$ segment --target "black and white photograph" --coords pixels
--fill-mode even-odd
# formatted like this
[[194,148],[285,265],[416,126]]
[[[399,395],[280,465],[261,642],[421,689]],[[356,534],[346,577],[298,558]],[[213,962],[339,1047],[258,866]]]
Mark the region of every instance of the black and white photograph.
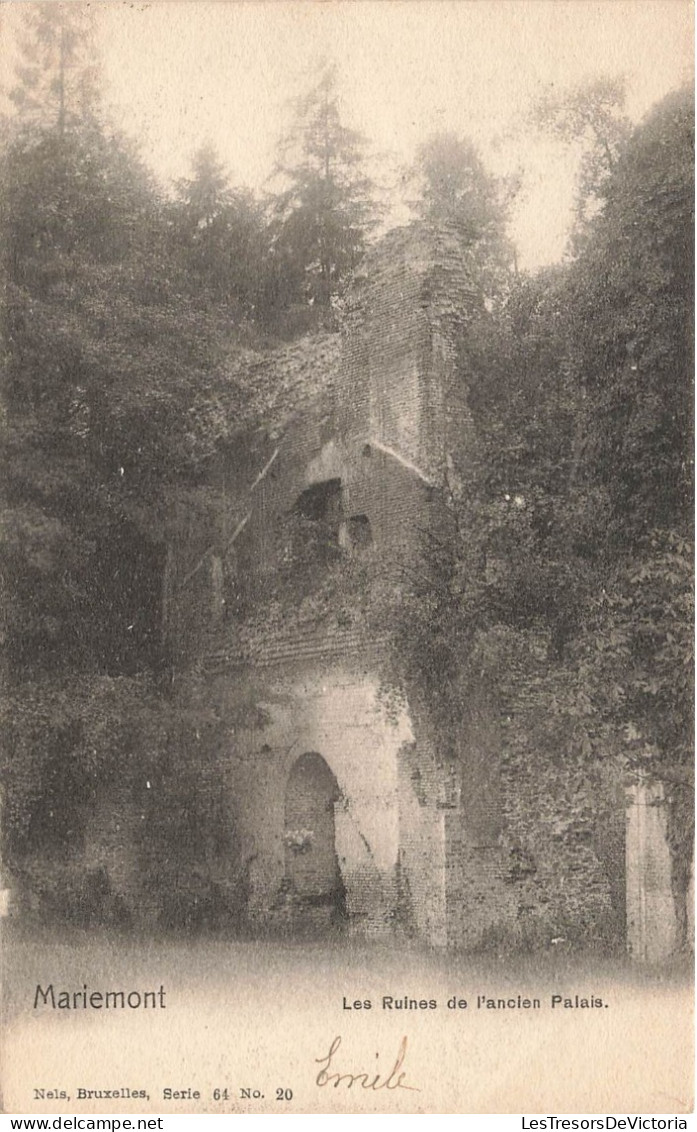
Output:
[[3,455],[0,779],[1,1111],[16,1114],[131,1116],[124,1128],[162,1128],[176,1114],[643,1114],[649,1122],[601,1127],[687,1129],[693,1103],[694,837],[694,138],[693,5],[686,0],[162,0],[147,3],[14,0],[0,5],[0,355]]

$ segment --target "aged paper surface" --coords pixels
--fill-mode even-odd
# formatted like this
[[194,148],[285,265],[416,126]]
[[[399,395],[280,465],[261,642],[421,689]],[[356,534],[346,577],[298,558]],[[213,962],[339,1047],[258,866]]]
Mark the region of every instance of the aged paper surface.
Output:
[[[21,893],[21,871],[11,859],[2,878],[10,903],[2,923],[2,1105],[6,1113],[617,1113],[685,1116],[693,1105],[693,999],[690,963],[678,949],[661,786],[642,780],[611,784],[621,844],[607,862],[588,831],[569,852],[563,790],[555,814],[522,770],[506,771],[499,817],[490,773],[502,737],[483,709],[468,733],[471,763],[457,783],[422,739],[420,712],[384,695],[376,651],[350,634],[346,617],[329,630],[279,628],[268,613],[263,638],[211,652],[203,667],[218,718],[228,712],[227,751],[214,769],[236,822],[229,864],[162,869],[173,899],[140,905],[132,851],[139,821],[155,820],[143,801],[125,795],[118,775],[91,801],[83,848],[91,862],[92,906],[81,924],[56,916],[64,891],[43,902]],[[182,552],[170,525],[161,614],[168,632],[189,632],[207,595],[184,598],[171,580],[205,579],[215,604],[224,575],[236,571],[236,591],[255,590],[267,518],[292,480],[295,511],[310,523],[335,513],[342,479],[359,498],[367,461],[390,488],[336,519],[337,545],[344,553],[390,538],[390,514],[405,526],[416,522],[409,492],[438,490],[442,445],[422,422],[425,382],[454,364],[445,305],[468,301],[450,243],[410,235],[409,192],[398,189],[418,146],[438,132],[470,137],[497,177],[522,180],[511,223],[522,273],[560,263],[573,219],[573,186],[579,157],[533,129],[526,111],[542,93],[578,90],[599,76],[626,77],[631,125],[692,78],[692,6],[683,0],[466,2],[165,3],[103,4],[95,19],[112,115],[137,141],[162,184],[186,178],[193,150],[210,141],[238,182],[266,193],[278,135],[289,131],[289,101],[304,94],[325,59],[337,64],[347,122],[374,141],[371,175],[380,183],[387,213],[363,264],[367,302],[339,301],[333,331],[318,333],[298,365],[307,388],[296,398],[293,346],[268,350],[291,405],[274,392],[247,463],[232,469],[223,489],[236,498],[217,551],[194,539]],[[174,914],[205,872],[206,893],[231,893],[233,913]],[[519,923],[567,894],[575,919],[560,928],[524,934]],[[17,28],[25,3],[2,15],[3,79],[11,86]],[[338,406],[329,424],[312,416],[328,381]],[[555,872],[554,849],[534,855],[556,820],[564,829]],[[612,947],[595,936],[601,905],[615,924]],[[255,719],[242,715],[234,690],[249,681]],[[366,375],[366,427],[360,423],[362,375]],[[505,822],[526,829],[525,850]]]

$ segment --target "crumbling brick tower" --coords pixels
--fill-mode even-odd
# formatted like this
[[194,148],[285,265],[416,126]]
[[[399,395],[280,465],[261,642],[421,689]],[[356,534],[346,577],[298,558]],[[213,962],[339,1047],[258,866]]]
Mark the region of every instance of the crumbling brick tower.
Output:
[[[401,930],[436,946],[473,944],[493,922],[510,913],[510,898],[502,881],[497,838],[498,814],[490,735],[482,733],[469,767],[467,791],[434,747],[425,716],[420,724],[405,696],[385,696],[385,638],[340,599],[313,600],[313,587],[294,602],[280,596],[276,583],[293,559],[293,537],[308,553],[299,568],[322,589],[322,573],[370,564],[369,575],[379,587],[397,578],[397,566],[422,553],[422,533],[434,521],[448,462],[449,427],[467,428],[466,419],[454,420],[449,392],[454,388],[456,336],[476,301],[457,241],[451,233],[414,226],[390,233],[366,259],[348,297],[339,362],[333,377],[293,415],[277,444],[271,441],[263,475],[253,490],[248,523],[235,544],[234,571],[241,607],[253,605],[254,614],[228,624],[225,646],[211,658],[211,674],[234,718],[242,686],[249,687],[256,711],[237,726],[224,773],[243,861],[248,863],[250,916],[259,922],[315,931],[332,925],[372,937]],[[296,520],[301,534],[285,535],[289,516]]]

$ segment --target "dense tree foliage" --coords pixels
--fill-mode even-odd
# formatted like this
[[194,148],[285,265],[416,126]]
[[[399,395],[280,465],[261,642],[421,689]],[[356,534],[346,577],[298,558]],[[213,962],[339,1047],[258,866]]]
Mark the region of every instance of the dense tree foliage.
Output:
[[[86,813],[76,804],[119,782],[140,802],[153,838],[190,840],[210,862],[218,849],[196,837],[203,826],[216,830],[207,789],[196,790],[190,757],[205,734],[213,751],[223,726],[195,675],[178,673],[185,691],[174,708],[163,691],[171,666],[162,629],[169,509],[205,497],[210,470],[223,446],[241,446],[239,424],[255,425],[278,390],[260,391],[230,356],[327,321],[363,252],[375,218],[362,138],[343,123],[336,73],[327,67],[296,109],[278,159],[279,192],[262,203],[233,184],[213,149],[202,145],[170,196],[157,187],[132,146],[102,119],[87,8],[81,5],[29,5],[14,102],[16,112],[0,157],[4,450],[3,632],[6,681],[3,766],[8,846],[15,863],[52,848],[69,855],[85,832]],[[691,407],[693,276],[693,110],[689,94],[672,95],[630,134],[618,85],[604,81],[544,101],[536,121],[583,150],[575,232],[567,264],[529,277],[512,276],[506,212],[514,187],[490,177],[471,142],[449,135],[431,137],[416,153],[420,219],[457,231],[476,295],[460,350],[458,394],[472,422],[453,449],[443,490],[447,522],[382,618],[394,640],[399,675],[426,700],[454,760],[471,705],[498,690],[513,714],[524,691],[536,721],[534,735],[518,724],[518,741],[546,759],[567,759],[586,798],[610,764],[618,782],[628,771],[656,777],[669,786],[676,897],[684,896],[692,842],[691,801],[693,429]],[[324,605],[350,573],[333,543],[319,584]],[[302,566],[307,535],[295,537],[292,574],[299,591],[316,582]],[[366,597],[364,568],[354,563],[352,585]],[[165,800],[179,823],[161,821]]]
[[505,278],[513,262],[513,246],[507,234],[508,209],[515,192],[515,179],[496,178],[487,171],[473,143],[453,133],[434,134],[417,149],[414,171],[418,196],[413,205],[417,215],[433,223],[447,224],[457,231],[463,247],[477,265],[480,284],[493,296],[505,288]]
[[316,85],[295,103],[292,129],[281,142],[277,173],[283,186],[273,202],[272,253],[275,265],[275,292],[283,304],[292,301],[314,304],[326,312],[332,300],[341,290],[361,256],[376,211],[371,198],[372,186],[363,169],[365,140],[342,122],[336,72],[334,66],[325,66]]
[[[64,664],[68,639],[94,663],[90,638],[95,631],[101,651],[106,647],[103,626],[94,626],[89,609],[104,602],[95,556],[114,530],[140,524],[139,541],[153,521],[145,517],[172,483],[196,476],[207,452],[206,412],[196,406],[209,406],[225,338],[225,326],[171,287],[163,210],[141,167],[120,142],[94,129],[83,135],[58,136],[52,131],[15,144],[6,152],[2,167],[6,297],[4,394],[8,417],[6,481],[11,537],[7,549],[14,551],[17,585],[27,591],[26,624],[21,601],[12,602],[11,655],[30,664],[46,661],[55,647]],[[33,559],[32,571],[22,567],[22,558],[37,540],[43,549]],[[43,626],[34,638],[32,609]],[[46,591],[35,572],[44,568]],[[46,603],[38,597],[50,590],[54,598]],[[91,577],[97,593],[89,597]]]
[[[5,674],[3,776],[11,856],[62,835],[66,852],[77,848],[76,798],[100,787],[120,764],[126,784],[147,769],[128,762],[126,732],[166,736],[156,717],[168,709],[154,693],[167,662],[163,639],[164,523],[171,499],[200,481],[222,432],[234,415],[234,396],[225,419],[217,402],[231,329],[230,314],[183,286],[188,263],[172,235],[171,204],[162,198],[132,147],[101,122],[92,66],[81,77],[82,44],[72,5],[31,6],[28,21],[37,45],[35,69],[22,68],[14,98],[20,110],[0,158],[0,222],[2,226],[2,356],[4,527],[2,554]],[[159,749],[153,740],[150,771]]]
[[602,76],[563,91],[546,92],[534,106],[533,119],[537,126],[558,139],[578,154],[578,171],[575,201],[575,225],[571,243],[578,249],[582,245],[586,223],[602,209],[610,177],[626,145],[631,129],[629,121],[624,111],[625,97],[625,85],[621,79]]
[[691,852],[693,643],[692,638],[692,370],[694,123],[691,95],[683,92],[664,101],[628,139],[603,183],[603,197],[574,260],[565,267],[520,280],[507,302],[471,322],[461,348],[460,377],[475,423],[445,485],[452,523],[447,537],[428,546],[429,572],[409,588],[398,639],[401,659],[413,683],[430,690],[446,746],[452,743],[482,687],[499,688],[509,711],[536,689],[538,730],[527,741],[556,760],[561,720],[568,760],[581,759],[585,806],[605,765],[615,765],[617,775],[642,773],[668,784],[676,905],[682,914]]
[[214,303],[225,303],[229,317],[240,323],[252,317],[264,290],[264,254],[266,235],[262,209],[250,192],[233,188],[223,166],[211,146],[204,144],[193,157],[192,176],[177,183],[177,200],[172,210],[172,249],[190,292],[202,304],[204,294]]
[[98,70],[95,61],[92,36],[93,30],[92,14],[88,6],[42,2],[27,8],[23,34],[19,41],[20,61],[17,70],[18,82],[8,95],[16,107],[20,125],[25,127],[50,126],[61,136],[96,116],[99,104]]

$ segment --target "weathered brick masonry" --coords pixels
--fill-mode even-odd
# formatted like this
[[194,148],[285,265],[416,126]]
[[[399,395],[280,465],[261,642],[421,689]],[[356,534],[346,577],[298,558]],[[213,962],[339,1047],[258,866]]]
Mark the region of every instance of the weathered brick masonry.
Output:
[[[386,703],[383,693],[385,640],[372,635],[354,609],[312,608],[305,622],[274,601],[273,589],[284,554],[285,518],[306,499],[322,509],[321,490],[332,493],[328,538],[335,537],[337,557],[327,569],[367,565],[377,585],[399,584],[399,564],[419,553],[421,533],[429,524],[445,456],[444,369],[454,364],[453,333],[443,335],[433,299],[433,236],[411,232],[393,234],[367,262],[351,293],[336,373],[292,421],[278,444],[274,463],[255,490],[253,515],[235,547],[233,570],[240,590],[270,596],[253,617],[231,626],[226,644],[209,661],[218,681],[235,684],[241,673],[265,671],[264,727],[239,731],[230,762],[230,790],[235,799],[244,852],[252,859],[250,914],[261,921],[303,923],[320,915],[307,897],[293,891],[293,856],[309,857],[321,847],[288,845],[296,831],[287,827],[287,784],[299,758],[319,754],[336,779],[338,796],[333,804],[335,849],[342,880],[344,924],[349,931],[375,936],[402,929],[440,946],[448,943],[446,841],[447,776],[426,735],[416,736],[407,703]],[[331,902],[327,903],[326,920],[332,922]]]

